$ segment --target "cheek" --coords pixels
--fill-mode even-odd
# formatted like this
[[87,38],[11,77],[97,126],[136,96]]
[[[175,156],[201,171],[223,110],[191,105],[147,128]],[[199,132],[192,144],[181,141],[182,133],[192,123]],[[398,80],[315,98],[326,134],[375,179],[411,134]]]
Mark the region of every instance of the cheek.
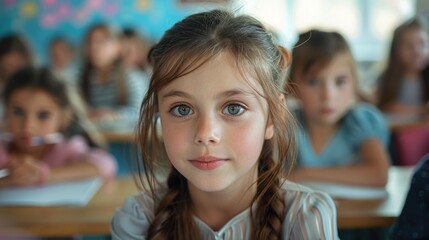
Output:
[[191,144],[190,139],[189,141],[190,130],[188,131],[186,127],[183,126],[179,127],[173,125],[163,124],[162,126],[163,138],[164,144],[168,155],[171,161],[175,156],[177,157],[181,152],[185,151],[187,147]]
[[350,84],[349,86],[342,91],[339,92],[342,93],[342,99],[344,99],[343,104],[348,105],[352,104],[356,97],[356,93],[354,85]]
[[300,92],[299,98],[304,108],[310,108],[316,105],[314,104],[319,101],[318,99],[318,95],[317,91],[313,91],[310,89],[302,89]]
[[252,162],[256,161],[259,157],[263,144],[265,140],[265,127],[264,120],[262,119],[259,121],[262,123],[257,125],[253,124],[231,127],[230,129],[226,128],[224,132],[223,138],[225,147],[230,149],[237,154],[241,155],[240,159],[248,159]]
[[42,132],[42,134],[46,134],[56,132],[61,130],[61,124],[62,122],[60,116],[52,116],[50,119],[43,121],[40,122],[40,129]]

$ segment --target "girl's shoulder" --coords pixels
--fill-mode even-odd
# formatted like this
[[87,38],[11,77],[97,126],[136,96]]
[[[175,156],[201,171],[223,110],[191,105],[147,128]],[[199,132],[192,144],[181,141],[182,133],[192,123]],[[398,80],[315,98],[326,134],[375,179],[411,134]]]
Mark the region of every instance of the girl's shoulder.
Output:
[[[116,210],[111,222],[110,226],[113,239],[141,239],[141,237],[147,235],[147,230],[154,217],[154,212],[156,208],[156,204],[155,199],[150,192],[142,192],[137,195],[133,196],[127,198],[122,206]],[[158,197],[162,197],[167,191],[163,189],[159,189],[156,193]]]
[[318,205],[322,204],[326,209],[333,208],[335,211],[335,205],[331,197],[327,194],[323,192],[317,191],[305,186],[286,180],[282,186],[282,190],[285,197],[284,202],[285,200],[286,209],[289,209],[289,211],[301,211],[305,208],[310,208],[315,206],[313,205]]
[[[338,239],[337,226],[337,216],[335,203],[329,195],[323,192],[316,191],[304,186],[288,181],[287,181],[282,185],[282,190],[284,194],[285,216],[283,223],[283,238],[288,240],[290,236],[302,237],[304,239]],[[308,228],[307,226],[312,226],[312,228]]]
[[89,146],[85,138],[79,135],[77,135],[70,138],[67,138],[60,142],[55,144],[51,149],[44,157],[45,161],[54,165],[59,165],[64,164],[69,161],[89,151]]
[[353,106],[343,119],[342,126],[343,130],[348,136],[352,136],[360,142],[368,138],[374,137],[378,138],[385,144],[387,144],[390,135],[387,121],[385,117],[381,111],[373,105],[369,104],[362,104],[364,103]]
[[77,135],[72,136],[72,137],[65,139],[61,142],[56,145],[56,149],[59,149],[63,151],[71,150],[74,151],[86,151],[89,147],[89,146],[86,140],[83,136]]
[[360,121],[370,121],[374,120],[381,121],[386,121],[386,120],[383,114],[378,108],[371,104],[365,103],[359,103],[361,104],[354,105],[347,114],[345,118],[350,118],[359,120]]

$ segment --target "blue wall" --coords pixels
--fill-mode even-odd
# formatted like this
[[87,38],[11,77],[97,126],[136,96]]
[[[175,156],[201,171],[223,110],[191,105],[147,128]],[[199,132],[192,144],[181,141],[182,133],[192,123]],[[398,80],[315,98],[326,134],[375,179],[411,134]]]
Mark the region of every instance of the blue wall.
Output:
[[214,5],[182,3],[178,0],[63,0],[0,0],[0,36],[13,32],[19,33],[26,37],[29,43],[41,63],[45,63],[47,59],[46,53],[49,42],[54,36],[61,35],[71,40],[76,46],[80,46],[83,37],[86,31],[92,24],[104,21],[112,24],[118,27],[134,27],[150,39],[155,40],[159,39],[165,31],[177,21],[191,13],[202,10],[207,10]]

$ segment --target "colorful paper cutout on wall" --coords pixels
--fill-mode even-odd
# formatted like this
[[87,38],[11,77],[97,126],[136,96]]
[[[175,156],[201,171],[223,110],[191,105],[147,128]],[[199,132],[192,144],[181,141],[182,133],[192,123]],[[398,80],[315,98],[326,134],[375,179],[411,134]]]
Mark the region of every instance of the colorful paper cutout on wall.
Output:
[[150,5],[150,0],[137,0],[136,2],[136,6],[137,10],[141,11],[145,11],[149,9]]
[[88,2],[87,0],[87,5],[89,9],[96,9],[100,8],[103,4],[103,0],[89,0]]
[[15,4],[16,0],[3,0],[4,5],[6,6],[10,6],[14,4]]
[[58,16],[65,17],[69,16],[71,13],[71,9],[69,5],[63,4],[65,5],[61,5],[58,10]]
[[56,2],[56,0],[43,0],[43,2],[42,0],[43,4],[48,6],[49,5],[54,5]]
[[22,3],[20,10],[21,16],[22,16],[27,18],[32,17],[36,14],[37,10],[37,5],[33,2],[27,2],[23,4]]
[[41,20],[42,26],[46,27],[50,27],[54,26],[57,21],[56,22],[56,18],[55,15],[51,15],[47,14],[49,15],[44,15],[42,18],[42,22]]
[[104,12],[105,14],[110,16],[116,14],[118,9],[118,6],[116,4],[112,3],[108,4],[104,9]]

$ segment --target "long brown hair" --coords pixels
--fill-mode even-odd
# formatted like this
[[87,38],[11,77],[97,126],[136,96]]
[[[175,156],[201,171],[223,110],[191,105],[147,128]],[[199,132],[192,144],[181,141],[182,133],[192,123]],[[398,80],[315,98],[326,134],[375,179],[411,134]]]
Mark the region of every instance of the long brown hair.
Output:
[[355,96],[359,100],[363,100],[367,101],[367,99],[360,90],[358,84],[358,78],[356,62],[355,61],[346,39],[338,32],[328,32],[315,29],[310,30],[300,34],[297,43],[296,43],[292,52],[292,62],[290,70],[290,79],[293,90],[297,90],[296,86],[300,80],[305,79],[324,68],[336,57],[341,54],[346,54],[348,57],[349,64],[351,71],[355,92]]
[[[82,69],[80,75],[80,90],[83,97],[89,103],[90,95],[90,75],[93,71],[94,67],[89,59],[88,54],[88,50],[89,42],[93,32],[100,30],[106,33],[110,37],[116,39],[118,42],[120,39],[120,32],[114,28],[106,24],[101,23],[92,26],[86,34],[84,42],[84,53],[83,64]],[[122,60],[119,53],[118,56],[114,61],[112,73],[114,73],[118,88],[118,98],[117,100],[118,104],[123,105],[127,103],[127,90],[125,80],[126,82],[126,74],[125,69],[122,63]]]
[[[402,78],[405,70],[397,53],[398,52],[398,48],[401,43],[404,33],[405,32],[412,28],[421,29],[426,31],[426,22],[420,17],[414,17],[397,27],[394,32],[393,35],[386,67],[382,73],[379,80],[380,80],[378,95],[378,107],[383,110],[386,106],[397,98],[402,81]],[[423,97],[425,102],[429,101],[429,64],[421,71],[421,79],[423,87]]]
[[[274,134],[273,138],[264,142],[262,151],[259,157],[258,168],[257,191],[251,203],[260,202],[255,209],[251,211],[252,229],[252,239],[280,239],[285,212],[284,207],[284,197],[280,188],[287,170],[291,168],[295,158],[294,122],[284,103],[278,99],[284,93],[285,75],[288,59],[287,51],[274,43],[272,37],[261,23],[252,17],[244,15],[236,16],[232,13],[222,10],[214,10],[192,15],[177,23],[165,33],[160,42],[153,47],[150,57],[153,67],[153,74],[150,81],[149,89],[141,106],[139,122],[137,128],[138,133],[137,140],[141,156],[136,162],[138,173],[136,177],[137,183],[146,190],[150,190],[155,201],[154,219],[151,223],[148,230],[148,239],[199,239],[199,233],[190,209],[191,200],[187,187],[187,181],[167,160],[165,149],[156,133],[157,115],[158,107],[157,96],[160,90],[176,79],[193,71],[214,57],[224,52],[229,52],[235,57],[238,67],[242,74],[250,73],[258,80],[264,91],[262,95],[266,99],[269,109],[269,117],[272,121],[274,126]],[[165,166],[168,172],[166,195],[158,196],[155,191],[163,185],[159,173]]]

